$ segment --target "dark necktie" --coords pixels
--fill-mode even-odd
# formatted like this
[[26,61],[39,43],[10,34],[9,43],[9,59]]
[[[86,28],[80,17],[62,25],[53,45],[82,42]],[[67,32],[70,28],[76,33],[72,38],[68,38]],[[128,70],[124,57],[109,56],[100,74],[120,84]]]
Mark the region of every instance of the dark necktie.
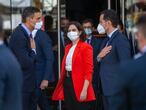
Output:
[[33,38],[31,33],[29,36],[30,40],[31,39]]

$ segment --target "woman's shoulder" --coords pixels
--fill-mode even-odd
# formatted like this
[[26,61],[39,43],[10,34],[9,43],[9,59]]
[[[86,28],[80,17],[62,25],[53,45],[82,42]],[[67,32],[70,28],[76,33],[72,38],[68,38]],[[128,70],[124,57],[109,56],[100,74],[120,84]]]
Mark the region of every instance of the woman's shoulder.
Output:
[[87,49],[92,49],[92,46],[89,44],[85,42],[81,42],[81,44],[80,44],[82,49],[86,51],[86,49],[89,50]]
[[82,42],[82,46],[86,48],[91,48],[93,47],[89,44],[85,42]]

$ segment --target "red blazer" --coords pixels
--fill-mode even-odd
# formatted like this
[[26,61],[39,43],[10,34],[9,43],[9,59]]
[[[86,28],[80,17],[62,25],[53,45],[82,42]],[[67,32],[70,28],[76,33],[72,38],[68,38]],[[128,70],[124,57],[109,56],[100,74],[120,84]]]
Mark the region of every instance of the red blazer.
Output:
[[[87,94],[87,98],[83,101],[88,101],[95,100],[95,96],[92,85],[92,81],[93,67],[93,52],[92,47],[88,44],[81,41],[79,41],[76,47],[73,55],[72,66],[72,79],[75,92],[77,100],[81,103],[80,96],[83,86],[85,79],[89,80],[89,84]],[[62,63],[62,67],[61,76],[59,81],[57,85],[53,94],[52,100],[64,100],[63,82],[63,81],[66,75],[65,64],[67,55],[72,45],[73,44],[68,44],[65,49],[65,54]]]

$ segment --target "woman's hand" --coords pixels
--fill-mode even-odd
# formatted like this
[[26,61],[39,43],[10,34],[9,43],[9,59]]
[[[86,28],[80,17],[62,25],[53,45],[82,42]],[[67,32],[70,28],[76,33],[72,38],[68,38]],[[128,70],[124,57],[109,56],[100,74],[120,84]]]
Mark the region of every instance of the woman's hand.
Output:
[[84,101],[87,97],[87,90],[83,89],[80,95],[80,100]]
[[83,88],[80,95],[80,100],[82,101],[86,100],[87,96],[87,92],[89,84],[89,82],[90,81],[86,80],[84,82]]

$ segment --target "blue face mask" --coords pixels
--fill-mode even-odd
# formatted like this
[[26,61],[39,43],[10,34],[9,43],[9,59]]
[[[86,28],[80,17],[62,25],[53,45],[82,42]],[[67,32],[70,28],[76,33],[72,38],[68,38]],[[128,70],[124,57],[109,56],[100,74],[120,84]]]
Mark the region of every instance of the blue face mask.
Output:
[[84,31],[86,35],[91,35],[92,33],[92,32],[91,28],[85,28]]

